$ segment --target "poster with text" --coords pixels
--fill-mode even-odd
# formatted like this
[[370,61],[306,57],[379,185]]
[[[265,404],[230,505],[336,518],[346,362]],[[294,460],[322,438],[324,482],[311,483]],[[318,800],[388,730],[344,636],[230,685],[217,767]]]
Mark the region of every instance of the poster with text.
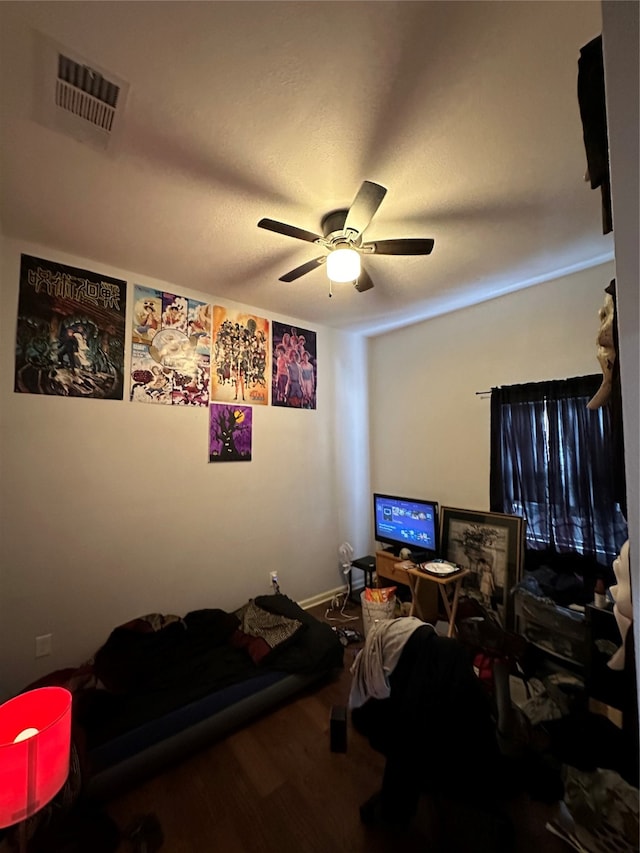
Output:
[[231,310],[218,306],[214,306],[213,340],[211,382],[211,401],[246,403],[261,405],[268,405],[268,372],[270,364],[269,320],[252,315]]
[[126,282],[101,274],[22,254],[21,259],[14,388],[15,392],[101,399],[122,399],[124,383],[124,351],[126,296]]
[[272,321],[272,405],[295,408],[316,409],[317,368],[316,349],[316,333],[311,331]]
[[130,400],[171,405],[204,406],[209,405],[210,360],[212,305],[167,292],[135,285],[134,292]]
[[248,406],[218,404],[212,403],[210,407],[209,428],[209,462],[242,461],[251,461],[252,443],[252,408]]

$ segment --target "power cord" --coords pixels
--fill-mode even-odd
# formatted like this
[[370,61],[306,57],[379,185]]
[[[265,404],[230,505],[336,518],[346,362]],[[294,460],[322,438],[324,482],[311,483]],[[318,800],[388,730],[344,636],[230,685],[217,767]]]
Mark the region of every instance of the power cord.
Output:
[[[330,604],[325,613],[325,618],[330,621],[340,621],[345,622],[358,620],[358,615],[349,615],[345,614],[345,610],[348,600],[348,592],[336,594],[332,599]],[[329,615],[339,610],[339,615]]]

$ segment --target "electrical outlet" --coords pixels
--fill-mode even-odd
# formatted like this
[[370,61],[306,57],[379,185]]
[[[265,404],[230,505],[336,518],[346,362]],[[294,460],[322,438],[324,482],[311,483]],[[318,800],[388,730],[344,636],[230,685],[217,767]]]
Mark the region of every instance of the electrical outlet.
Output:
[[35,639],[35,657],[37,658],[51,655],[52,651],[52,634],[48,634],[44,635],[38,636]]

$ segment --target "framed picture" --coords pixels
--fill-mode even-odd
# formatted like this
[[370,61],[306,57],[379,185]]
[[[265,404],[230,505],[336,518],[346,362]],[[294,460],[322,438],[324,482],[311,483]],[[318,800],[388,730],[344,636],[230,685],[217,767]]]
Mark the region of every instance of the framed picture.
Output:
[[440,539],[442,557],[472,572],[465,579],[465,590],[495,612],[506,630],[514,630],[513,608],[509,593],[512,588],[521,578],[524,548],[524,519],[518,516],[445,507],[440,508]]

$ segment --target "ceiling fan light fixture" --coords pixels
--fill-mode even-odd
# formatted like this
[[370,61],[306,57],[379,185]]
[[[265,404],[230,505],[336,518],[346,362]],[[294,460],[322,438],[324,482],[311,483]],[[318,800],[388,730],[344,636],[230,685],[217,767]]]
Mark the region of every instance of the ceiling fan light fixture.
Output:
[[367,272],[360,264],[360,254],[403,255],[429,255],[435,246],[432,238],[401,238],[363,242],[363,235],[377,211],[387,191],[382,185],[364,180],[361,185],[350,208],[333,210],[323,217],[321,223],[322,236],[276,220],[264,218],[257,223],[258,227],[321,246],[328,253],[302,264],[279,278],[282,282],[291,282],[325,264],[330,285],[329,290],[331,296],[331,283],[353,283],[357,291],[361,293],[372,289],[374,284]]
[[327,257],[327,273],[328,277],[332,282],[341,283],[353,282],[357,280],[360,273],[360,257],[357,251],[347,246],[341,247],[339,246],[331,251]]

